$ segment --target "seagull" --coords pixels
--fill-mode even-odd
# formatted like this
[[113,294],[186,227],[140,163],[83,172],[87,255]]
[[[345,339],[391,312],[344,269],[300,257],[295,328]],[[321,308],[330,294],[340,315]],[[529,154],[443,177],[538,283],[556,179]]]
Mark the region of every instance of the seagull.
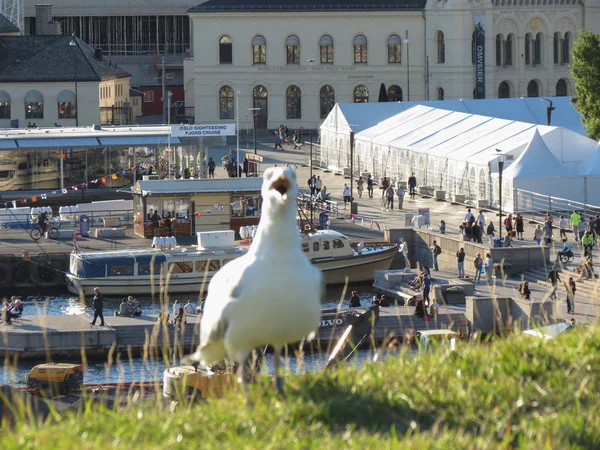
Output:
[[270,345],[274,348],[273,363],[276,388],[283,393],[283,381],[279,373],[280,353],[285,344],[301,341],[319,327],[321,303],[324,291],[324,281],[320,270],[313,266],[302,250],[296,216],[296,200],[298,193],[295,170],[292,166],[267,168],[263,178],[261,219],[251,246],[246,254],[230,262],[218,271],[210,282],[204,312],[200,326],[200,342],[198,350],[186,360],[199,362],[206,367],[228,359],[238,363],[238,382],[242,383],[248,397],[248,366],[244,363],[249,357],[253,349]]

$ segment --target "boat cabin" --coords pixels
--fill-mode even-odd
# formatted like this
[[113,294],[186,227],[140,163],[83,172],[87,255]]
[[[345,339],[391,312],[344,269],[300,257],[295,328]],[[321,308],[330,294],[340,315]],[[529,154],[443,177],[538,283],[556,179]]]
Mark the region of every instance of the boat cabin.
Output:
[[354,255],[355,251],[351,246],[350,240],[344,235],[338,232],[331,230],[317,230],[316,232],[307,234],[302,237],[302,249],[309,259],[313,260],[350,257]]
[[431,330],[421,330],[416,333],[419,340],[420,350],[422,352],[426,352],[432,342],[437,342],[449,346],[450,350],[454,351],[455,349],[457,339],[462,337],[462,335],[450,329],[435,329]]
[[211,179],[143,180],[136,183],[133,196],[134,224],[134,234],[150,239],[156,235],[150,220],[156,210],[160,219],[159,236],[167,236],[166,220],[172,220],[172,236],[193,235],[198,232],[225,230],[234,230],[239,240],[239,231],[242,226],[258,225],[260,216],[262,177],[248,177],[246,178]]

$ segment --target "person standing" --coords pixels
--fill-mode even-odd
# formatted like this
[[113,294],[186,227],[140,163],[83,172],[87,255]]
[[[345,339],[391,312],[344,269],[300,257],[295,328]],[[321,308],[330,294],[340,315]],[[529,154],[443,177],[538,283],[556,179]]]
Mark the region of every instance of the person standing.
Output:
[[540,224],[537,224],[535,229],[534,230],[533,240],[540,246],[543,233],[542,229]]
[[494,263],[490,253],[486,253],[486,258],[484,264],[485,271],[488,284],[491,285],[493,282],[493,267]]
[[433,261],[433,268],[434,272],[439,270],[438,261],[438,257],[442,252],[442,251],[441,247],[437,244],[436,240],[434,240],[430,249],[432,253]]
[[491,220],[487,227],[486,232],[489,242],[489,246],[492,247],[493,247],[493,242],[495,233],[495,229],[492,221]]
[[249,171],[249,161],[246,155],[243,162],[243,170],[242,170],[246,177],[248,177]]
[[547,279],[551,282],[552,288],[552,292],[550,295],[551,298],[556,299],[556,295],[557,285],[559,281],[561,281],[559,274],[557,270],[557,266],[553,265],[552,269],[549,273]]
[[216,165],[212,157],[209,157],[209,160],[207,164],[209,178],[214,178],[215,169]]
[[431,279],[429,274],[428,273],[424,273],[423,282],[423,302],[427,304],[431,303],[430,302],[429,295],[431,287]]
[[592,234],[588,231],[585,231],[585,232],[581,240],[581,244],[583,245],[584,249],[584,256],[587,257],[591,257],[592,253],[592,249],[594,242],[594,238]]
[[315,196],[316,194],[316,176],[314,175],[308,179],[307,184],[310,191],[311,197]]
[[352,308],[360,307],[361,305],[359,296],[357,291],[352,291],[352,296],[349,303],[349,307]]
[[364,188],[364,181],[362,177],[363,176],[359,177],[359,178],[357,182],[357,189],[359,197],[360,199],[362,196],[362,195]]
[[482,210],[480,210],[477,218],[477,222],[482,230],[485,230],[485,226],[486,222],[485,221],[485,217]]
[[171,237],[172,235],[173,219],[170,211],[168,211],[166,216],[164,220],[167,234],[168,237]]
[[484,263],[480,253],[477,253],[476,256],[473,261],[475,270],[475,274],[473,279],[473,283],[480,282],[482,269],[483,269],[483,263]]
[[563,214],[562,216],[561,214],[559,223],[560,233],[560,238],[566,241],[567,240],[566,231],[566,219],[565,221]]
[[101,322],[100,326],[105,326],[104,318],[103,313],[103,297],[98,287],[94,288],[94,296],[92,302],[92,306],[94,310],[93,320],[89,323],[93,326],[95,326],[97,318],[100,318]]
[[475,217],[470,208],[469,207],[465,216],[465,222],[467,222],[467,224],[471,225],[471,223],[475,221]]
[[551,226],[547,221],[544,226],[542,231],[543,231],[544,244],[547,245],[551,245],[552,241],[552,228]]
[[519,213],[517,213],[516,220],[516,225],[517,239],[524,240],[523,238],[524,228],[524,221],[522,215]]
[[344,209],[346,209],[347,205],[347,204],[351,202],[351,195],[350,188],[346,183],[344,184],[343,193],[344,205]]
[[315,182],[315,191],[316,195],[319,195],[319,193],[321,190],[323,186],[323,183],[321,178],[319,177],[321,176],[317,176],[317,178]]
[[388,210],[393,210],[394,198],[394,190],[391,184],[390,184],[386,190],[385,192],[386,198],[386,203]]
[[458,278],[463,278],[465,277],[464,266],[464,260],[466,255],[464,249],[465,248],[460,248],[460,250],[456,252],[457,259],[458,273]]
[[368,175],[367,182],[368,197],[373,199],[373,180],[371,176],[372,175]]
[[396,193],[398,198],[398,209],[401,210],[403,209],[403,201],[405,193],[405,192],[404,188],[400,185],[398,188]]
[[509,214],[507,218],[505,218],[504,222],[507,235],[508,234],[510,234],[512,232],[513,228],[513,223],[512,214]]
[[576,284],[572,277],[569,277],[568,283],[566,284],[567,292],[567,313],[570,314],[574,314],[574,301],[576,290]]
[[410,197],[414,200],[416,193],[416,191],[417,181],[413,171],[408,180],[409,190]]
[[579,225],[581,218],[581,216],[576,212],[578,211],[574,210],[570,218],[572,226],[573,233],[575,237],[575,241],[579,241]]
[[440,234],[446,234],[446,224],[444,220],[440,220],[440,224],[439,229]]
[[161,219],[159,215],[157,210],[154,210],[154,211],[150,219],[154,235],[156,237],[160,236],[160,221]]
[[390,185],[390,183],[387,177],[384,177],[382,181],[382,200],[385,200],[386,192],[388,188]]
[[400,244],[399,248],[399,252],[403,257],[405,265],[403,271],[406,272],[410,271],[410,262],[408,256],[408,247],[406,242],[402,236],[399,240]]

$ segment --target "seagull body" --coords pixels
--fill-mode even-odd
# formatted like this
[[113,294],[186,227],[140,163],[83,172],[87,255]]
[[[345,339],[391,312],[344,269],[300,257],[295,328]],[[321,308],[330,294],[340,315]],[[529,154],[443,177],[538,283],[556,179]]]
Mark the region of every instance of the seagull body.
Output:
[[[320,319],[321,299],[324,285],[321,271],[313,265],[302,251],[296,217],[296,205],[297,187],[294,168],[290,167],[274,167],[265,171],[262,192],[263,202],[260,221],[255,238],[247,254],[230,262],[218,271],[209,284],[208,294],[200,327],[200,346],[190,358],[205,365],[211,365],[226,359],[238,362],[242,371],[245,367],[244,362],[255,348],[271,345],[274,349],[274,368],[279,390],[281,388],[278,373],[278,354],[285,344],[299,341],[318,328]],[[245,388],[246,378],[242,375]]]

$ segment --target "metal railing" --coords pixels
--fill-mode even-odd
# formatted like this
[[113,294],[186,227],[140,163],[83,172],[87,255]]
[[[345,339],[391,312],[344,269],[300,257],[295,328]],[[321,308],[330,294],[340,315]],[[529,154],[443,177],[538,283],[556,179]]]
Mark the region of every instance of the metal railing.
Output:
[[339,214],[339,204],[337,201],[333,201],[329,200],[323,201],[317,198],[311,196],[310,194],[300,193],[298,196],[298,206],[308,215],[310,215],[311,208],[312,206],[313,211],[326,212],[333,214],[336,219]]
[[[51,225],[61,229],[74,228],[78,228],[80,223],[80,217],[83,215],[89,217],[89,227],[104,227],[104,219],[110,218],[112,219],[119,218],[118,225],[112,226],[106,226],[109,228],[120,227],[124,226],[129,227],[134,225],[134,215],[132,210],[105,210],[107,211],[79,212],[68,213],[53,217],[60,217],[60,222]],[[29,214],[18,213],[14,214],[5,214],[0,217],[0,227],[4,229],[30,228],[37,223],[37,218]]]

